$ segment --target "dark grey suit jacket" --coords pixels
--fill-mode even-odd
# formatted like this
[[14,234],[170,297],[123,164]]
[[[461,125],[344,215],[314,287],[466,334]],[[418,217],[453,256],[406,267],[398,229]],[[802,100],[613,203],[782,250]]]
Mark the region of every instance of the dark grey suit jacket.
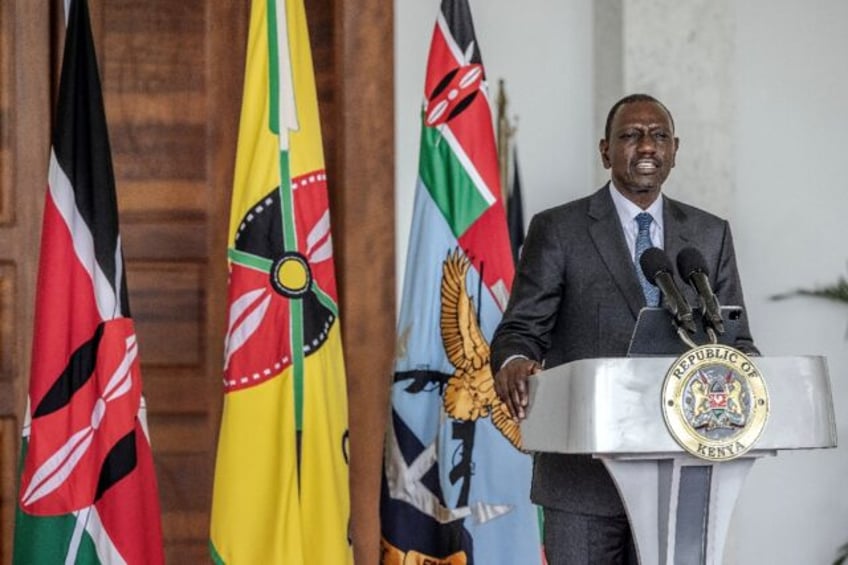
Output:
[[[495,373],[509,356],[518,355],[543,362],[548,368],[579,359],[625,356],[639,311],[646,305],[629,249],[607,185],[590,196],[541,212],[531,221],[507,309],[491,343],[491,367]],[[574,512],[599,515],[615,515],[624,512],[617,492],[606,470],[600,461],[581,455],[536,454],[531,497],[536,504]],[[672,263],[683,247],[692,246],[702,252],[709,268],[711,285],[721,304],[744,306],[730,229],[726,221],[706,212],[665,197],[663,209],[664,248]],[[755,351],[744,314],[736,347],[745,351]],[[675,274],[678,285],[691,304],[697,304],[697,294]]]

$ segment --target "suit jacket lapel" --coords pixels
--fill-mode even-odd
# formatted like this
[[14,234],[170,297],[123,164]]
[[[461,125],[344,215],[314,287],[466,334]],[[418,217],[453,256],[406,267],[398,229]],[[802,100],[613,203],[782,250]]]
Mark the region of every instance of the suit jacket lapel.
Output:
[[640,309],[646,305],[643,293],[637,278],[631,252],[628,249],[619,218],[617,214],[609,192],[608,183],[591,197],[589,205],[589,217],[594,220],[589,226],[589,232],[598,252],[620,291],[625,298],[634,318],[638,316]]
[[[675,200],[665,197],[663,208],[664,249],[673,265],[679,253],[685,247],[690,246],[693,236],[687,222],[687,215]],[[679,275],[675,274],[678,281],[678,286],[682,284]]]

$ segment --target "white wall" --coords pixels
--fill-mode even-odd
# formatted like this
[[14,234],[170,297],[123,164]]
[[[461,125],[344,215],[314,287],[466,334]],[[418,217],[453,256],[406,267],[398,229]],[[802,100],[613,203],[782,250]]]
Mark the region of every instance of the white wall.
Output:
[[737,190],[733,223],[738,256],[754,333],[764,353],[820,354],[828,357],[841,447],[834,450],[790,453],[755,464],[735,513],[736,536],[726,554],[728,563],[832,563],[836,547],[848,541],[848,381],[848,305],[812,298],[797,298],[780,302],[769,301],[768,296],[800,287],[810,288],[831,283],[848,273],[848,179],[845,174],[848,124],[848,37],[844,26],[848,19],[848,4],[842,0],[747,0],[736,3],[736,108]]
[[[848,306],[806,297],[773,303],[768,296],[794,288],[825,285],[848,273],[848,176],[841,170],[848,165],[848,35],[848,3],[843,0],[739,0],[732,3],[735,16],[734,96],[735,120],[735,189],[724,194],[716,209],[730,213],[754,336],[766,354],[821,354],[829,359],[839,434],[848,446],[848,335]],[[499,77],[507,78],[511,114],[520,115],[518,139],[526,219],[539,210],[589,193],[595,186],[596,147],[603,124],[594,123],[592,52],[592,1],[530,0],[521,4],[504,0],[469,0],[493,97]],[[848,447],[833,450],[789,453],[757,462],[747,481],[735,512],[725,557],[726,564],[771,563],[775,564],[830,563],[838,546],[848,541]],[[396,34],[396,180],[398,283],[401,289],[417,165],[420,109],[427,52],[439,1],[395,0]],[[697,131],[679,131],[682,138],[697,136]]]

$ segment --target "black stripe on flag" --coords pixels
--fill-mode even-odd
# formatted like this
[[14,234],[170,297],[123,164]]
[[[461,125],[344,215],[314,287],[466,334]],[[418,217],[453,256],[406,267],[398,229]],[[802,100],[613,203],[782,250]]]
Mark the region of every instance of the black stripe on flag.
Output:
[[443,0],[441,7],[442,14],[448,25],[451,34],[464,54],[473,41],[473,49],[471,57],[467,62],[473,64],[482,64],[481,56],[476,39],[471,13],[467,0]]
[[120,289],[114,288],[117,268],[123,273],[123,265],[115,265],[119,231],[115,183],[102,94],[86,0],[73,0],[70,7],[57,106],[57,121],[54,133],[53,148],[58,162],[73,187],[76,206],[92,234],[96,260],[101,269],[120,298],[123,316],[130,317],[126,286],[121,276]]
[[44,416],[61,409],[69,403],[75,392],[81,388],[89,380],[95,369],[98,349],[104,330],[104,324],[100,323],[93,336],[73,352],[65,369],[59,376],[39,403],[32,415],[33,419]]
[[96,494],[94,500],[98,501],[108,489],[130,473],[135,469],[137,461],[136,442],[136,430],[133,430],[116,442],[103,462],[98,480],[98,484]]

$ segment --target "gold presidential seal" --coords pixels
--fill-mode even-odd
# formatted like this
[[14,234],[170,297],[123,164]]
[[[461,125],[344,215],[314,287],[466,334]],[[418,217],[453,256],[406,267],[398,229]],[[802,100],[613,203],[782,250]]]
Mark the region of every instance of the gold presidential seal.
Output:
[[751,359],[741,352],[729,346],[710,344],[693,348],[675,360],[666,375],[662,391],[662,410],[666,425],[674,439],[687,451],[697,457],[712,461],[723,461],[735,458],[749,450],[759,437],[765,425],[769,410],[768,396],[763,377]]

